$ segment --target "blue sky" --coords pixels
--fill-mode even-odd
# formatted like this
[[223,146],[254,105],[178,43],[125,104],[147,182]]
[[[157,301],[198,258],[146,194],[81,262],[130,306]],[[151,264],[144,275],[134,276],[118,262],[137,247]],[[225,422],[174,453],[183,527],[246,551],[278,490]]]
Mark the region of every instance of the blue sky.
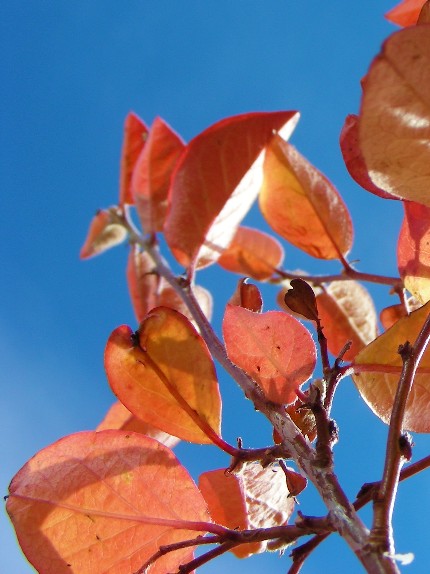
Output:
[[[109,333],[121,323],[135,325],[124,277],[126,250],[124,246],[86,263],[77,258],[91,218],[96,210],[117,201],[119,156],[124,116],[132,109],[150,124],[156,115],[162,116],[186,141],[220,118],[248,111],[298,109],[303,115],[291,142],[335,183],[350,209],[357,233],[351,259],[359,259],[362,271],[396,274],[395,246],[401,218],[401,204],[378,199],[358,188],[346,173],[337,142],[345,116],[358,110],[361,79],[384,38],[395,29],[382,16],[394,3],[389,1],[331,2],[276,0],[172,0],[115,2],[111,0],[27,2],[16,0],[1,7],[2,78],[1,95],[1,170],[3,202],[0,243],[2,267],[0,325],[2,401],[0,405],[1,437],[0,485],[5,495],[10,478],[35,452],[66,434],[95,427],[113,400],[103,372],[103,349]],[[363,483],[380,477],[386,429],[365,407],[349,380],[342,384],[334,412],[342,434],[336,453],[339,477],[351,497]],[[399,552],[414,552],[417,560],[405,571],[415,574],[427,572],[427,523],[420,522],[430,509],[428,475],[424,475],[402,486],[395,518]],[[269,440],[269,430],[247,403],[241,411],[241,394],[224,375],[220,377],[225,400],[224,436],[231,442],[240,434],[249,446],[261,446]],[[343,543],[333,538],[314,554],[304,568],[303,574],[324,571],[362,571]],[[6,517],[1,513],[0,572],[27,574],[33,571],[21,555]],[[289,560],[274,555],[238,562],[231,557],[205,567],[202,572],[239,571],[256,572],[269,566],[274,574],[287,572]],[[179,446],[177,454],[193,473],[228,464],[226,459],[211,448]],[[214,268],[201,273],[201,283],[210,288],[217,281],[215,325],[219,325],[223,307],[237,278],[220,280]],[[286,267],[325,273],[338,267],[315,261],[286,246]],[[309,488],[301,508],[304,513],[324,512]],[[393,302],[384,288],[372,290],[380,307]],[[416,437],[415,458],[426,454],[427,437]],[[256,210],[246,221],[253,226],[262,222]],[[265,308],[273,306],[271,291]]]

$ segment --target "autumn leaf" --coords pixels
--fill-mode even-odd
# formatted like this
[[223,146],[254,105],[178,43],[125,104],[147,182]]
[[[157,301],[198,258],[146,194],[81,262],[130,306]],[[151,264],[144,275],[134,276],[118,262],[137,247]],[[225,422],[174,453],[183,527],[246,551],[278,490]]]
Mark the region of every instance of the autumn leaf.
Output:
[[398,241],[397,257],[400,276],[404,281],[404,285],[412,295],[422,303],[425,303],[430,300],[430,208],[420,204],[412,202],[404,202],[404,207],[405,213]]
[[172,130],[169,125],[160,118],[156,118],[148,133],[146,142],[135,164],[132,176],[131,187],[135,205],[143,228],[146,233],[153,233],[163,230],[167,208],[167,199],[171,175],[180,155],[185,147],[184,141]]
[[371,180],[359,146],[359,137],[358,116],[351,114],[346,117],[345,122],[340,135],[340,147],[347,170],[356,183],[366,190],[376,195],[385,199],[393,199],[398,200],[399,198],[392,195],[377,187]]
[[313,289],[307,282],[299,278],[291,280],[290,284],[291,286],[284,295],[284,303],[290,310],[309,320],[318,322],[319,320],[315,294]]
[[[287,524],[294,508],[294,501],[289,495],[285,475],[279,468],[275,469],[271,467],[264,468],[259,464],[246,464],[239,474],[226,474],[224,468],[203,473],[199,480],[199,487],[207,503],[212,517],[215,522],[230,528],[239,530],[264,528]],[[245,558],[256,553],[264,552],[267,547],[267,541],[243,544],[231,550],[238,558]]]
[[402,0],[398,5],[385,14],[385,17],[391,22],[400,26],[408,26],[416,24],[422,8],[426,2],[426,0]]
[[[389,423],[394,399],[402,367],[402,360],[398,352],[399,346],[407,342],[414,343],[430,311],[430,302],[408,316],[401,318],[389,329],[359,352],[354,359],[354,370],[353,379],[362,397],[375,414],[385,422]],[[424,354],[417,372],[406,407],[403,429],[421,433],[430,433],[430,413],[428,407],[430,400],[430,350],[427,350]]]
[[134,416],[121,402],[116,401],[110,408],[101,422],[95,430],[100,431],[109,429],[136,432],[143,434],[160,442],[169,448],[172,448],[178,444],[179,439],[158,429]]
[[120,326],[110,335],[105,352],[105,367],[109,383],[116,396],[134,415],[148,423],[170,434],[185,440],[203,444],[212,442],[207,433],[220,433],[221,402],[214,365],[210,354],[203,340],[188,320],[178,312],[166,307],[158,307],[149,312],[135,335],[128,326]]
[[324,292],[317,296],[317,304],[319,316],[323,327],[329,351],[337,357],[346,343],[350,340],[351,346],[344,356],[344,360],[351,360],[364,347],[377,336],[377,316],[373,301],[367,290],[359,283],[355,281],[333,281]]
[[120,166],[120,182],[119,205],[130,204],[134,203],[131,187],[131,180],[134,168],[139,155],[145,144],[148,132],[148,128],[140,118],[131,111],[126,118],[124,126],[124,134]]
[[[194,320],[188,308],[181,297],[169,283],[164,278],[159,276],[156,272],[154,264],[150,256],[146,253],[139,250],[136,246],[132,246],[129,255],[126,272],[129,291],[135,315],[139,324],[152,308],[162,306],[169,307],[183,314],[194,324]],[[206,317],[210,320],[212,313],[212,307],[213,305],[211,293],[207,290],[199,285],[194,284],[190,287],[202,310]]]
[[316,351],[314,343],[310,334],[297,320],[283,312],[273,311],[262,313],[254,313],[244,308],[231,305],[227,305],[223,323],[223,332],[227,353],[231,361],[248,373],[258,384],[263,390],[268,400],[281,404],[288,404],[295,401],[297,389],[312,375],[316,361]]
[[314,257],[325,259],[343,258],[349,251],[352,245],[353,233],[351,220],[347,209],[333,185],[292,146],[277,135],[267,148],[264,165],[264,179],[259,198],[260,208],[264,217],[271,227],[286,240]]
[[222,254],[218,260],[218,264],[226,270],[248,276],[261,281],[269,279],[274,273],[275,269],[281,265],[284,257],[284,250],[278,240],[271,236],[256,229],[240,226],[237,230],[230,245]]
[[245,277],[239,280],[236,289],[229,301],[230,304],[242,307],[254,312],[261,312],[263,307],[263,299],[260,290],[255,284],[249,283]]
[[189,142],[173,174],[169,197],[169,210],[164,231],[166,240],[172,252],[178,261],[186,267],[203,267],[216,261],[221,253],[232,241],[237,228],[255,200],[260,188],[262,155],[258,156],[273,136],[274,130],[280,131],[287,140],[298,120],[298,112],[285,112],[259,113],[244,114],[225,119],[211,126]]
[[92,220],[84,244],[81,249],[80,254],[80,259],[87,259],[96,256],[113,247],[123,242],[127,236],[127,232],[124,227],[114,222],[112,214],[109,210],[99,210]]
[[[206,505],[199,491],[189,475],[170,450],[155,440],[137,433],[107,430],[100,432],[83,432],[68,436],[42,450],[26,463],[11,482],[7,510],[15,528],[20,545],[28,560],[40,574],[129,574],[138,570],[158,550],[159,546],[195,537],[196,523],[210,521]],[[189,561],[194,550],[186,548],[162,557],[149,570],[150,574],[160,574],[178,569],[179,564]]]
[[360,147],[370,178],[374,184],[388,193],[400,198],[430,205],[429,189],[430,185],[430,34],[427,26],[408,27],[390,36],[383,45],[381,53],[375,58],[363,83],[363,94],[359,122],[359,133]]

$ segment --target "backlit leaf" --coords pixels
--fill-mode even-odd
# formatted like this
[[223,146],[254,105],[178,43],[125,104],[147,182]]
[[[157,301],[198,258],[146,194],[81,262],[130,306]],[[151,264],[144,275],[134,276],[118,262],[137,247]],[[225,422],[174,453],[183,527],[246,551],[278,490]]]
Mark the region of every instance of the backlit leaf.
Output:
[[317,296],[317,303],[318,311],[327,341],[329,351],[336,357],[347,342],[351,340],[351,347],[344,356],[345,360],[350,360],[364,347],[377,336],[377,316],[373,301],[367,290],[359,283],[355,281],[334,281],[327,287],[326,291]]
[[294,402],[296,395],[296,391],[312,374],[315,367],[316,357],[316,351],[314,343],[310,334],[297,320],[283,312],[273,311],[262,313],[254,313],[244,308],[231,305],[227,305],[223,323],[223,333],[228,356],[233,362],[249,374],[263,390],[268,400],[281,404],[288,404]]
[[112,214],[107,210],[99,210],[92,220],[87,235],[85,242],[80,251],[80,258],[85,259],[96,256],[113,247],[123,242],[127,236],[127,231],[123,226],[112,222]]
[[218,434],[220,429],[221,403],[215,370],[211,356],[203,340],[188,320],[178,312],[166,307],[157,307],[150,312],[141,324],[135,336],[129,327],[121,326],[112,333],[108,341],[105,353],[105,367],[109,382],[113,391],[118,398],[135,416],[168,433],[190,442],[211,443],[206,433],[202,431],[194,417],[196,417]]
[[[129,290],[135,314],[138,321],[141,322],[150,310],[158,306],[162,306],[169,307],[178,311],[184,315],[193,323],[193,319],[188,308],[181,297],[167,281],[155,273],[153,262],[148,254],[139,250],[136,246],[132,246],[129,256],[126,273]],[[212,313],[212,297],[209,291],[202,287],[194,284],[192,287],[193,292],[204,314],[210,320]]]
[[240,226],[237,230],[230,245],[222,254],[218,260],[218,264],[226,270],[248,276],[261,281],[268,279],[273,275],[275,269],[281,265],[284,257],[284,252],[281,244],[273,237],[256,229]]
[[[204,473],[199,478],[199,487],[207,503],[212,517],[215,522],[233,529],[253,529],[277,526],[287,523],[294,509],[294,500],[290,497],[284,473],[277,467],[276,471],[273,467],[264,468],[259,464],[245,464],[239,474],[226,474],[224,468]],[[267,541],[245,544],[235,548],[231,551],[241,559],[266,550]]]
[[402,0],[398,5],[385,14],[385,17],[390,21],[401,26],[408,26],[416,24],[418,17],[423,6],[426,2],[426,0]]
[[286,240],[314,257],[325,259],[340,258],[348,253],[352,245],[353,233],[351,220],[347,209],[333,185],[292,146],[277,135],[267,148],[264,165],[264,180],[259,199],[261,211],[270,226]]
[[412,202],[404,202],[405,214],[401,229],[399,238],[397,255],[399,271],[400,275],[404,281],[405,286],[414,297],[423,304],[430,300],[430,208],[420,204]]
[[261,312],[263,308],[263,301],[261,293],[258,287],[252,283],[248,283],[247,278],[239,280],[236,290],[229,301],[230,304],[242,307],[254,312]]
[[363,83],[363,93],[359,123],[359,132],[360,146],[370,178],[374,184],[388,193],[397,197],[430,205],[430,89],[430,37],[429,28],[423,25],[404,29],[390,36],[383,45],[381,53],[375,58]]
[[156,118],[148,134],[146,142],[138,158],[134,167],[131,185],[134,201],[143,228],[146,233],[162,232],[167,210],[167,199],[171,175],[178,159],[185,146],[180,137],[160,118]]
[[121,402],[117,401],[110,407],[102,422],[97,426],[96,430],[98,431],[110,429],[137,432],[157,440],[166,446],[172,448],[178,444],[179,439],[158,429],[134,416]]
[[[353,363],[358,367],[352,377],[360,393],[373,412],[386,423],[389,423],[394,398],[402,367],[402,361],[398,351],[399,346],[407,342],[414,343],[430,311],[430,302],[408,316],[400,319],[390,328],[358,353]],[[430,350],[428,348],[423,356],[407,403],[403,429],[415,432],[430,433],[430,410],[428,406],[430,402]],[[367,370],[359,372],[359,367]]]
[[[161,544],[168,544],[194,537],[197,533],[186,529],[188,522],[209,521],[206,505],[194,482],[169,449],[152,439],[137,433],[107,430],[100,432],[83,432],[66,437],[39,452],[19,471],[11,482],[7,510],[15,527],[21,547],[28,559],[40,574],[129,574],[138,570],[158,549]],[[150,574],[160,574],[177,570],[178,566],[192,557],[192,549],[186,549],[164,556],[149,569]]]
[[359,137],[358,116],[351,114],[346,117],[340,136],[340,146],[345,164],[349,173],[356,183],[366,190],[380,197],[387,199],[394,199],[398,200],[399,198],[389,194],[376,186],[371,180],[359,146]]
[[120,182],[119,205],[130,204],[134,203],[131,187],[131,181],[133,170],[140,153],[144,146],[148,132],[148,129],[142,120],[134,113],[130,112],[126,118],[124,126],[124,134],[121,158],[120,167]]
[[262,155],[259,155],[273,136],[273,130],[280,131],[287,140],[298,120],[298,112],[289,112],[251,113],[225,119],[211,126],[192,140],[188,145],[179,162],[173,175],[169,198],[169,210],[165,227],[165,237],[174,255],[181,264],[188,267],[198,262],[198,266],[202,267],[216,261],[221,253],[230,243],[238,226],[252,205],[260,188]]
[[395,304],[397,305],[392,305],[385,308],[381,310],[380,315],[380,321],[386,331],[395,323],[401,318],[407,316],[407,312],[402,304]]

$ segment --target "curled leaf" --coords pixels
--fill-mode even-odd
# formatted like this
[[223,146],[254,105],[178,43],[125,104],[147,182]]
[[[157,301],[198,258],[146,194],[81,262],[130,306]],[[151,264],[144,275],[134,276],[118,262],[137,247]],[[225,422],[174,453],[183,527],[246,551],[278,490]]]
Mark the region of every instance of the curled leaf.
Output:
[[148,128],[140,118],[131,111],[126,118],[124,126],[124,133],[120,167],[120,182],[119,205],[130,204],[134,203],[133,195],[131,187],[131,181],[134,168],[140,153],[144,147],[148,132]]
[[316,357],[316,350],[311,336],[302,324],[292,317],[282,312],[274,311],[263,313],[255,313],[237,306],[227,305],[223,323],[223,332],[227,353],[231,360],[250,375],[263,390],[268,400],[281,404],[288,404],[294,402],[297,390],[312,374],[315,367]]
[[150,312],[141,324],[136,335],[128,326],[121,326],[112,333],[108,341],[105,352],[105,367],[109,383],[116,396],[134,415],[148,423],[170,434],[189,441],[203,444],[212,442],[207,430],[202,430],[202,426],[219,435],[220,429],[221,403],[213,361],[205,343],[186,317],[168,307],[157,307]]
[[263,299],[260,291],[256,285],[248,283],[246,279],[241,279],[238,283],[237,287],[229,302],[230,304],[242,307],[254,312],[261,312],[263,307]]
[[112,215],[109,210],[99,210],[96,214],[91,222],[90,227],[85,242],[80,251],[80,258],[85,259],[96,256],[113,247],[123,242],[127,236],[127,230],[122,226],[113,222]]
[[[192,479],[170,450],[156,441],[138,433],[106,430],[101,432],[83,432],[68,436],[42,450],[26,463],[11,482],[7,510],[15,528],[23,552],[38,572],[45,574],[129,574],[138,570],[158,549],[161,544],[170,544],[194,537],[196,533],[187,529],[188,524],[194,531],[196,522],[209,521],[206,504]],[[193,549],[186,548],[165,556],[150,567],[149,574],[158,574],[177,570],[180,564],[192,559]]]

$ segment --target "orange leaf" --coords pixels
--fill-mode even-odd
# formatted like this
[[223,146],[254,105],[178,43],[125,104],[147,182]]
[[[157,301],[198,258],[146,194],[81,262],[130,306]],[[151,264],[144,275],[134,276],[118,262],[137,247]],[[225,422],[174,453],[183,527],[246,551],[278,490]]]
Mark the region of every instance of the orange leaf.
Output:
[[273,237],[256,229],[240,226],[237,230],[230,245],[222,254],[218,260],[220,266],[229,271],[248,276],[261,281],[269,279],[273,274],[275,269],[281,265],[284,257],[284,251],[281,244]]
[[399,304],[395,304],[397,305],[392,305],[385,308],[381,310],[380,315],[380,320],[385,330],[387,330],[402,317],[407,316],[407,313],[403,305]]
[[400,26],[408,26],[416,24],[422,8],[426,1],[427,0],[402,0],[403,1],[385,14],[386,19]]
[[[199,478],[199,487],[207,503],[212,517],[215,522],[233,529],[254,529],[271,527],[286,524],[294,510],[294,501],[289,495],[284,473],[279,468],[275,471],[273,467],[264,468],[259,464],[246,464],[239,474],[226,474],[224,468],[204,473]],[[231,550],[238,558],[244,558],[256,553],[264,552],[267,547],[267,541],[241,545]]]
[[131,111],[126,118],[124,126],[124,135],[123,142],[120,165],[120,182],[119,205],[130,204],[134,203],[131,185],[131,181],[134,167],[141,151],[144,147],[148,132],[148,129],[142,120]]
[[152,310],[141,324],[137,333],[133,334],[129,327],[121,326],[112,333],[108,341],[105,353],[105,367],[111,389],[119,399],[134,415],[150,424],[184,440],[203,444],[213,442],[201,428],[201,423],[219,435],[221,408],[221,402],[215,370],[211,356],[203,340],[185,317],[171,308],[159,307]]
[[252,205],[260,189],[262,156],[256,161],[260,153],[273,136],[273,130],[281,131],[286,138],[291,134],[298,120],[298,112],[274,112],[272,113],[251,113],[225,119],[211,126],[192,140],[188,145],[180,160],[172,177],[169,199],[169,210],[165,227],[165,235],[168,245],[179,262],[186,267],[193,266],[197,263],[201,268],[217,260],[220,254],[230,243],[238,226]]
[[[129,255],[126,274],[133,307],[138,322],[141,322],[150,310],[158,306],[162,306],[169,307],[178,311],[184,315],[193,323],[193,318],[184,302],[171,285],[163,278],[158,276],[154,271],[154,266],[153,262],[148,254],[140,251],[136,246],[132,246]],[[202,310],[208,319],[210,320],[212,312],[212,297],[209,291],[198,285],[193,285],[192,290]]]
[[264,181],[259,198],[261,211],[270,226],[285,239],[314,257],[325,259],[342,258],[351,248],[353,236],[352,223],[347,209],[340,196],[331,183],[292,146],[277,135],[267,148],[264,166]]
[[412,202],[404,202],[405,216],[402,225],[399,238],[397,255],[399,271],[400,275],[404,281],[405,286],[414,297],[423,304],[430,300],[430,208],[420,204]]
[[366,190],[380,197],[387,199],[394,199],[398,200],[399,198],[391,195],[376,186],[371,180],[360,149],[358,141],[359,137],[358,116],[351,114],[346,117],[340,136],[340,144],[341,150],[346,167],[350,175],[356,183]]
[[99,210],[91,221],[90,227],[84,244],[80,252],[80,258],[85,259],[96,256],[113,247],[123,242],[127,236],[127,232],[124,227],[116,223],[112,223],[112,216],[110,212],[106,210]]
[[335,281],[330,284],[325,292],[317,296],[317,304],[319,316],[323,327],[329,350],[336,357],[348,341],[352,342],[351,347],[344,356],[344,360],[350,360],[367,344],[377,336],[377,317],[372,298],[368,292],[360,283],[353,281]]
[[158,429],[134,416],[121,402],[117,401],[111,406],[103,420],[96,428],[97,431],[110,429],[137,432],[143,434],[156,440],[168,447],[172,448],[178,444],[179,439]]
[[274,311],[263,313],[254,313],[244,308],[231,305],[227,305],[223,323],[223,333],[229,359],[249,374],[259,385],[263,390],[268,400],[281,404],[286,404],[294,402],[296,395],[296,390],[312,375],[316,361],[316,351],[314,343],[310,334],[296,319],[282,312]]
[[430,35],[428,26],[418,26],[404,29],[390,36],[383,46],[381,53],[375,58],[363,83],[363,93],[359,123],[359,134],[360,146],[370,178],[374,184],[388,193],[397,197],[430,205],[430,196],[428,192],[430,185]]
[[156,118],[148,134],[146,142],[134,166],[131,184],[132,193],[141,224],[146,233],[152,233],[163,230],[167,207],[167,198],[171,175],[178,159],[185,146],[180,137],[160,118]]
[[[100,432],[83,432],[66,437],[39,452],[19,471],[11,482],[7,510],[15,527],[21,547],[28,559],[40,574],[129,574],[136,571],[164,544],[169,544],[194,537],[196,528],[186,521],[199,522],[209,520],[206,505],[194,482],[169,449],[152,439],[137,433],[107,430]],[[192,549],[185,549],[163,557],[150,568],[150,574],[159,574],[176,570],[180,564],[192,558]]]
[[[402,367],[402,361],[398,351],[399,346],[407,341],[414,343],[430,311],[430,302],[406,317],[400,319],[387,331],[381,335],[358,353],[354,360],[355,370],[353,377],[355,383],[362,397],[376,415],[388,424],[390,419],[394,399]],[[430,350],[428,349],[424,354],[414,380],[411,392],[407,402],[403,429],[415,432],[426,433],[430,432],[430,412],[428,408],[430,401]]]
[[256,285],[248,283],[246,278],[244,279],[240,279],[236,289],[229,301],[230,304],[242,307],[254,312],[261,312],[263,307],[263,301],[261,293],[259,289]]

